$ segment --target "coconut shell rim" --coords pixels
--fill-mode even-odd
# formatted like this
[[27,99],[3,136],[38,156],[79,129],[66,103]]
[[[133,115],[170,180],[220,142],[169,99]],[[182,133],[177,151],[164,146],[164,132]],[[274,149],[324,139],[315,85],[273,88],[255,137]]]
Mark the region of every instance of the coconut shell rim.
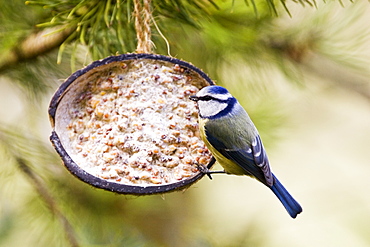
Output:
[[[89,65],[82,69],[78,70],[71,75],[62,83],[54,94],[50,102],[48,111],[51,124],[53,128],[50,139],[55,149],[61,158],[65,166],[70,173],[82,181],[98,188],[122,194],[142,195],[164,193],[185,189],[201,179],[205,174],[201,172],[190,178],[178,182],[161,185],[157,185],[137,186],[114,182],[105,180],[90,174],[78,166],[69,155],[63,146],[58,135],[55,130],[55,117],[57,108],[66,91],[71,84],[78,78],[93,69],[100,66],[106,65],[113,62],[119,62],[129,60],[149,59],[154,60],[158,60],[173,63],[192,70],[206,80],[209,85],[214,85],[214,83],[203,71],[189,63],[175,58],[162,55],[141,53],[139,54],[131,53],[116,56],[112,56],[99,60],[93,62]],[[208,164],[206,168],[210,169],[216,161],[213,157]]]

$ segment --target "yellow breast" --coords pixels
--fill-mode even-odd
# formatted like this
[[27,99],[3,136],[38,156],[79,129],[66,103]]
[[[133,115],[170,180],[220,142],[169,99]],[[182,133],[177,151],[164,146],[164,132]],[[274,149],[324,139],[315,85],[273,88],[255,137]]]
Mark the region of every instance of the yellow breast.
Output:
[[199,118],[199,123],[200,135],[207,147],[211,152],[216,159],[217,162],[224,168],[225,172],[230,173],[228,174],[243,175],[247,175],[244,169],[242,168],[237,164],[224,156],[213,147],[209,142],[206,136],[205,130],[205,126],[208,120],[209,119],[205,119]]

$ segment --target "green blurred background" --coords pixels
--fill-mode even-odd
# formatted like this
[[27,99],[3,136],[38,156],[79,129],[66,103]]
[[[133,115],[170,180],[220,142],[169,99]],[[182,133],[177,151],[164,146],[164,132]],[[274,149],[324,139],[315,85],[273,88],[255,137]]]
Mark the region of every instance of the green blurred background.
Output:
[[[119,53],[133,52],[137,44],[132,13],[134,1],[55,1],[0,1],[0,246],[255,246],[308,246],[370,246],[370,178],[369,154],[370,142],[370,5],[366,0],[350,3],[335,1],[241,1],[182,1],[176,0],[152,1],[153,13],[152,37],[155,53],[169,55],[163,34],[169,42],[171,55],[189,62],[202,69],[219,84],[227,87],[249,112],[263,139],[274,172],[303,207],[303,212],[295,220],[291,219],[275,196],[263,185],[247,177],[215,175],[212,181],[206,177],[185,191],[167,194],[140,197],[120,195],[96,189],[80,181],[67,172],[48,140],[51,129],[47,113],[49,100],[56,89],[70,74],[95,60]],[[43,31],[52,34],[36,36]],[[42,45],[49,38],[49,46]]]

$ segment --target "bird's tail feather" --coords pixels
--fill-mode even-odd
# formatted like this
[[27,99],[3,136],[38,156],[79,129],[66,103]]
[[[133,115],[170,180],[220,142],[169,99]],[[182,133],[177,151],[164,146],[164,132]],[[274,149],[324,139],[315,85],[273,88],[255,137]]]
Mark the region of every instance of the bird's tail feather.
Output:
[[289,193],[285,188],[273,174],[274,180],[274,185],[270,188],[282,203],[292,218],[296,218],[297,215],[302,212],[302,208],[299,204]]

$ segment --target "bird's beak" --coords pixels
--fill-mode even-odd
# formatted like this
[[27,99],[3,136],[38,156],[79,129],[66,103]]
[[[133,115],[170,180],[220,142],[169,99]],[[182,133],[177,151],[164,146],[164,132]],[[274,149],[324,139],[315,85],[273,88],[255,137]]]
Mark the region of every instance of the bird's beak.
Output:
[[190,96],[189,99],[193,101],[198,101],[199,99],[197,96],[193,95],[194,96]]

